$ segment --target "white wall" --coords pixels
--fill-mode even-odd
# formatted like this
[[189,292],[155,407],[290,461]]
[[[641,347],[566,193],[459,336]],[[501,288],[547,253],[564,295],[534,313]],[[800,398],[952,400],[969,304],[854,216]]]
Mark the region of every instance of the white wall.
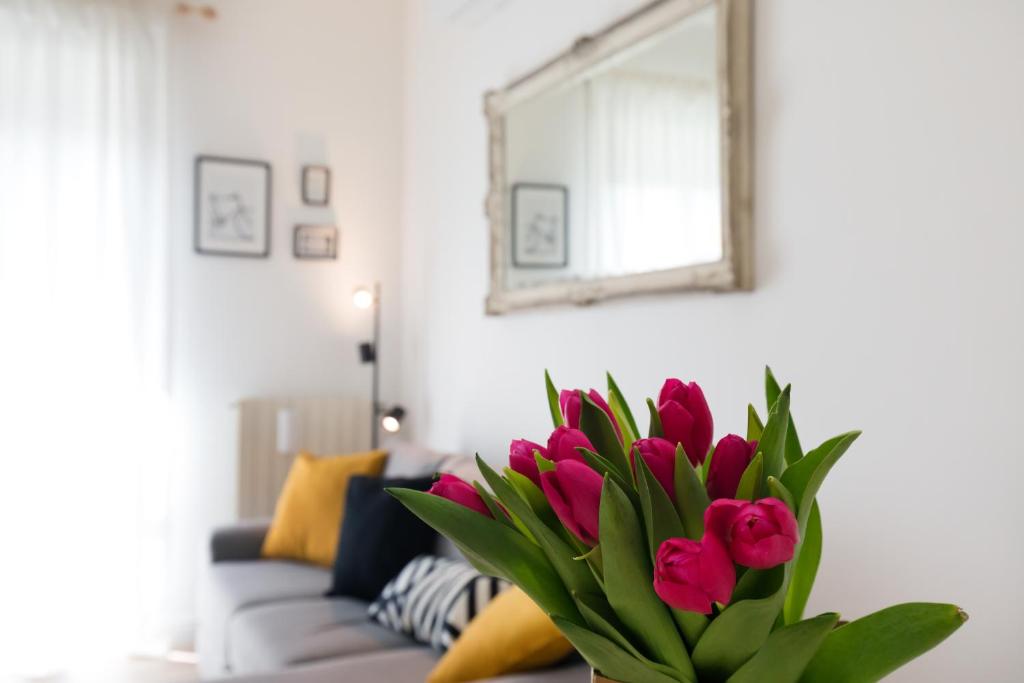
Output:
[[[236,416],[230,405],[243,396],[351,394],[369,397],[369,369],[357,363],[356,342],[371,335],[369,313],[353,309],[350,295],[356,285],[381,279],[384,290],[384,397],[394,397],[397,390],[398,341],[397,270],[401,148],[403,6],[401,0],[367,2],[326,0],[216,0],[217,21],[175,17],[171,36],[170,113],[172,160],[173,296],[172,393],[182,408],[183,456],[174,488],[173,576],[180,582],[172,596],[182,622],[192,617],[191,584],[211,525],[232,520],[235,512]],[[272,253],[269,259],[242,259],[195,255],[192,250],[192,162],[201,153],[267,160],[273,167]],[[298,262],[291,254],[292,228],[296,222],[335,222],[340,230],[340,258],[334,262]],[[331,206],[326,209],[303,206],[300,197],[300,166],[320,162],[332,167]]]
[[1010,681],[1019,677],[1016,610],[1021,601],[1022,537],[1017,518],[1022,468],[1019,428],[1024,378],[1024,275],[1018,265],[1024,245],[1024,93],[1018,83],[1024,68],[1024,5],[1015,0],[953,1],[763,0],[757,3],[756,291],[749,294],[643,297],[582,309],[554,308],[490,319],[482,314],[487,277],[485,129],[480,96],[542,62],[584,32],[595,30],[642,3],[638,0],[520,0],[514,3],[477,2],[476,11],[445,13],[444,6],[409,3],[403,264],[405,326],[418,332],[403,339],[403,395],[421,437],[437,446],[480,452],[496,460],[514,437],[544,438],[548,427],[541,378],[546,366],[564,386],[600,385],[603,370],[612,369],[637,406],[668,374],[701,381],[717,418],[718,434],[742,429],[746,401],[759,399],[761,368],[767,362],[795,385],[794,408],[805,442],[812,443],[852,427],[865,432],[821,492],[827,545],[811,610],[837,609],[851,618],[891,603],[912,600],[954,601],[973,617],[947,644],[892,678],[905,681]]

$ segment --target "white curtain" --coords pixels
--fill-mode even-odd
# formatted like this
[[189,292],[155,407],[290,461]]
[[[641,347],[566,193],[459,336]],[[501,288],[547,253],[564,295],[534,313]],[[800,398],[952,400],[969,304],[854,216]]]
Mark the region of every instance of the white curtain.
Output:
[[717,94],[713,83],[673,77],[612,71],[588,81],[587,149],[588,157],[587,228],[591,233],[585,241],[584,264],[588,275],[626,274],[712,261],[721,257]]
[[44,674],[138,647],[149,634],[159,633],[164,581],[168,453],[165,350],[167,308],[165,205],[165,25],[150,3],[112,0],[0,0],[0,459],[0,673]]

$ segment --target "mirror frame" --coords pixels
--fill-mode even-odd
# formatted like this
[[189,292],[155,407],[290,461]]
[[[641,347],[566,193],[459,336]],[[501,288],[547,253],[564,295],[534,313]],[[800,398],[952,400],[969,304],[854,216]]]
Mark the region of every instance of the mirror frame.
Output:
[[[484,93],[484,108],[489,130],[489,188],[485,203],[490,229],[490,290],[486,300],[486,313],[492,315],[544,305],[570,303],[584,305],[616,297],[647,293],[691,290],[716,291],[752,290],[753,286],[752,238],[752,0],[657,0],[596,34],[580,37],[567,51],[500,90]],[[719,95],[723,256],[720,261],[651,272],[578,281],[556,282],[520,289],[508,289],[505,284],[508,253],[509,188],[506,173],[506,117],[513,107],[549,89],[583,75],[594,65],[711,5],[717,5],[717,36]]]

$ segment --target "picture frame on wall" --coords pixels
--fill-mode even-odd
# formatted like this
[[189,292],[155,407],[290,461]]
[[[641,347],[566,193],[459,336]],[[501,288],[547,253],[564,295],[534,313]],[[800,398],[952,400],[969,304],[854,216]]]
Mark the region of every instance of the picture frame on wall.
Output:
[[568,188],[562,185],[524,182],[513,185],[511,193],[511,219],[512,265],[517,268],[531,269],[536,268],[563,268],[568,266]]
[[302,199],[305,204],[315,206],[328,206],[330,198],[330,184],[331,172],[329,167],[321,165],[307,165],[302,168],[301,185],[302,189]]
[[263,161],[205,155],[201,155],[195,158],[194,217],[194,249],[198,254],[258,258],[267,258],[270,252],[271,193],[271,165]]
[[311,225],[301,224],[295,226],[293,234],[293,254],[296,259],[319,260],[337,260],[338,251],[339,231],[335,225]]

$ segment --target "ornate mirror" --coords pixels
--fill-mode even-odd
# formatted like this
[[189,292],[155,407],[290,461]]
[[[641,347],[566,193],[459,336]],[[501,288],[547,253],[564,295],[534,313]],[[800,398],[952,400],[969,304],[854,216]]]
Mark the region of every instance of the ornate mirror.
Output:
[[505,88],[485,95],[485,109],[489,124],[490,186],[486,204],[491,233],[491,280],[486,312],[497,315],[514,309],[554,303],[589,303],[616,296],[659,291],[749,289],[752,285],[750,245],[751,197],[751,135],[750,0],[661,0],[624,19],[599,34],[580,38],[567,52]]

